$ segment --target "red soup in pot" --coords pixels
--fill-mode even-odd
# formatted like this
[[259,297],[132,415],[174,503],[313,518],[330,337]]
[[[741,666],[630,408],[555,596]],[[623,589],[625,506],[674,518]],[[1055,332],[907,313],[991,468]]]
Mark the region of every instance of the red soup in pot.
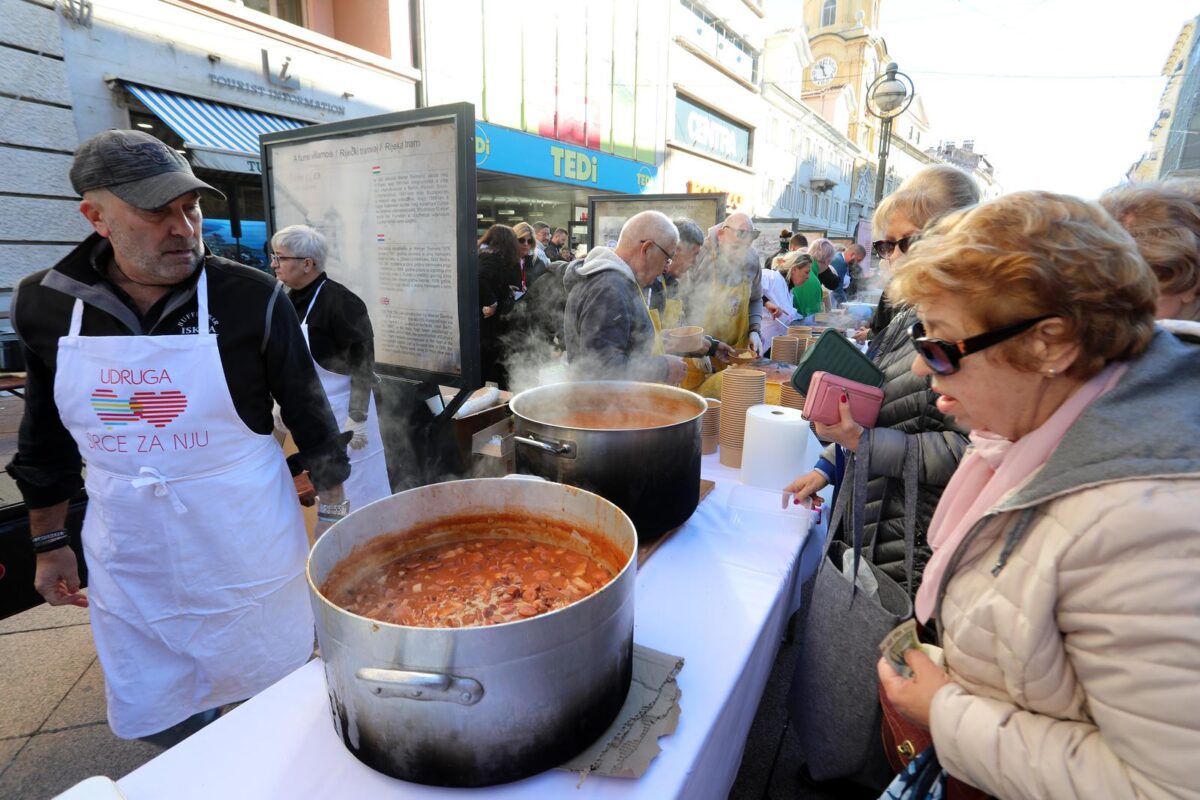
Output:
[[502,516],[461,518],[436,522],[421,529],[385,535],[358,549],[333,569],[320,590],[329,600],[355,614],[393,624],[422,627],[470,627],[518,621],[563,608],[600,590],[617,574],[626,557],[605,538],[559,525],[549,520]]

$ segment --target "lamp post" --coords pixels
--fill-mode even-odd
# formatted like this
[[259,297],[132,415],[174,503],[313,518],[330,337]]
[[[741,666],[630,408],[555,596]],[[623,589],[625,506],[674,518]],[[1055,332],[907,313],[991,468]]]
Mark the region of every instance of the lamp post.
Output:
[[905,74],[899,71],[896,62],[889,62],[883,73],[867,88],[866,106],[868,113],[881,120],[880,144],[877,176],[874,202],[877,207],[883,196],[886,177],[887,158],[890,148],[891,129],[893,120],[905,111],[911,103],[915,94],[911,79]]

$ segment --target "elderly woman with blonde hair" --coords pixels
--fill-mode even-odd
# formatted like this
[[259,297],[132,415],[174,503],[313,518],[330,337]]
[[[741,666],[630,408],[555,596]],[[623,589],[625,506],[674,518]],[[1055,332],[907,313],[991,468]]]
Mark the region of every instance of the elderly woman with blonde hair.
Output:
[[1173,326],[1181,330],[1188,329],[1192,335],[1200,335],[1200,208],[1197,204],[1200,194],[1200,180],[1123,187],[1109,191],[1100,198],[1100,204],[1130,233],[1158,281],[1159,293],[1156,315],[1159,319],[1181,321],[1189,324]]
[[931,731],[933,745],[893,785],[948,775],[1002,798],[1200,798],[1200,581],[1200,530],[1195,519],[1200,503],[1200,348],[1155,325],[1157,283],[1131,237],[1098,204],[1044,192],[1022,192],[943,219],[914,246],[892,280],[893,296],[918,310],[909,335],[920,356],[912,371],[932,383],[939,409],[971,427],[973,447],[946,488],[928,531],[934,551],[916,599],[917,618],[940,631],[945,670],[915,648],[904,655],[913,677],[902,677],[884,660],[877,665],[883,691],[900,714]]
[[[841,402],[842,420],[834,425],[815,423],[817,435],[831,443],[811,471],[797,478],[786,489],[801,500],[835,482],[840,486],[838,503],[852,509],[860,499],[866,514],[861,521],[865,540],[873,543],[869,559],[897,582],[908,580],[911,565],[910,593],[916,590],[929,552],[924,535],[941,492],[955,470],[966,444],[965,433],[938,409],[928,379],[914,376],[910,370],[916,354],[905,333],[915,319],[915,311],[902,308],[872,342],[871,355],[884,374],[882,409],[869,437],[849,413],[849,402]],[[901,264],[923,228],[941,215],[978,201],[978,193],[970,177],[958,170],[940,167],[921,171],[879,205],[873,223],[885,240],[876,243],[876,252],[894,268]],[[863,462],[869,465],[865,499],[854,496],[853,475]],[[919,468],[916,474],[903,474],[908,449],[915,449]],[[860,442],[869,438],[869,450],[860,454]],[[906,508],[906,498],[915,498],[915,508]],[[841,531],[842,538],[849,542],[852,531]],[[913,542],[911,554],[906,547],[906,538]]]

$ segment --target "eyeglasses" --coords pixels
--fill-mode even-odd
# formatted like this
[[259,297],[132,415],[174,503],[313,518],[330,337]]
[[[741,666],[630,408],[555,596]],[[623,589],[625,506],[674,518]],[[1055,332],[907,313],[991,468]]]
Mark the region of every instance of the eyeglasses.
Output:
[[516,240],[521,244],[530,245],[535,241],[533,238],[525,237],[520,237]]
[[940,375],[950,375],[959,371],[961,359],[967,355],[978,352],[1010,339],[1028,330],[1041,321],[1057,316],[1052,314],[1022,321],[961,340],[954,341],[926,337],[923,323],[919,321],[913,324],[909,331],[909,336],[917,352],[934,372]]
[[270,255],[270,259],[271,263],[275,263],[280,261],[293,260],[306,260],[307,257],[285,256],[281,256],[274,253]]
[[873,242],[872,249],[875,256],[884,259],[890,259],[894,251],[898,248],[901,254],[906,254],[911,246],[917,242],[920,238],[920,234],[912,234],[897,240],[878,240]]
[[752,241],[758,238],[761,232],[756,229],[743,229],[733,228],[729,226],[723,226],[723,229],[733,232],[739,240],[744,240],[748,239]]
[[662,252],[665,257],[666,264],[668,265],[673,261],[673,256],[665,249],[661,247],[658,243],[651,239],[646,240],[640,240],[639,243],[642,244],[649,242],[655,246],[658,250]]

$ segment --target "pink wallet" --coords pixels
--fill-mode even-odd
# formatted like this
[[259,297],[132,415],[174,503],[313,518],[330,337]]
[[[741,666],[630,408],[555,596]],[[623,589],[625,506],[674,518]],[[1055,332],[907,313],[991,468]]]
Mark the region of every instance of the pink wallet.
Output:
[[851,414],[855,422],[865,427],[874,427],[882,404],[884,394],[882,389],[840,377],[829,372],[817,371],[811,377],[802,412],[804,417],[809,420],[831,425],[840,422],[839,403],[843,392],[848,396]]

